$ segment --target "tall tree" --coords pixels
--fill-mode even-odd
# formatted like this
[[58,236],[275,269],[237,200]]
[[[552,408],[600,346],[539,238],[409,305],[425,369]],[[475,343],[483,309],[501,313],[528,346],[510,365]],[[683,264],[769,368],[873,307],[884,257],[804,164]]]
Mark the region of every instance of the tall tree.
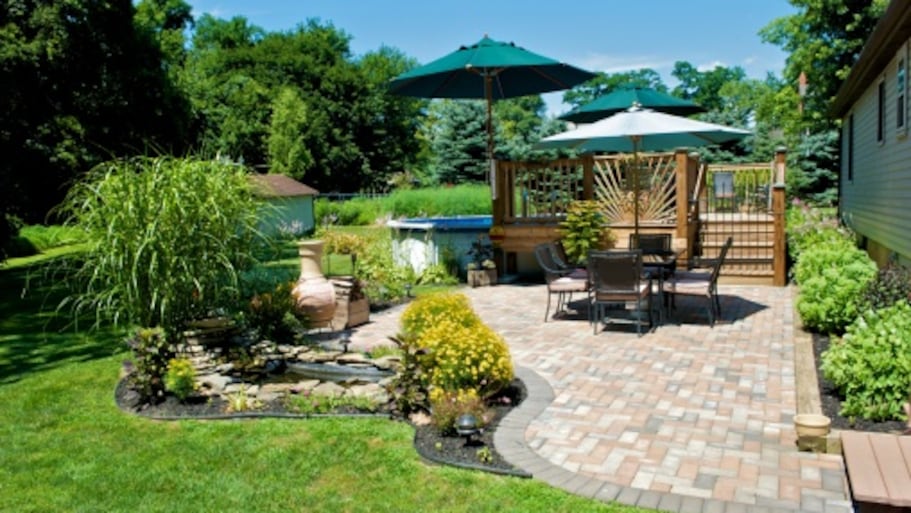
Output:
[[182,145],[181,114],[169,110],[168,78],[163,71],[160,50],[137,32],[133,18],[135,9],[129,0],[92,1],[12,0],[4,3],[0,17],[0,107],[0,155],[0,206],[30,222],[42,221],[49,210],[60,201],[70,181],[99,161],[114,155],[131,154],[149,148],[173,148]]
[[673,94],[681,98],[690,100],[710,111],[720,111],[725,108],[720,91],[728,82],[738,82],[745,79],[746,75],[743,69],[737,66],[730,68],[722,66],[717,66],[710,70],[700,71],[690,63],[685,61],[677,61],[671,73],[680,83],[673,89]]
[[784,74],[785,81],[796,89],[799,76],[802,72],[806,74],[808,87],[804,100],[805,126],[814,134],[833,128],[835,122],[827,118],[828,106],[846,77],[887,4],[887,0],[790,0],[791,4],[799,10],[796,14],[774,19],[759,32],[763,40],[779,46],[788,53]]
[[473,181],[484,181],[487,172],[486,137],[486,108],[483,101],[456,100],[440,100],[432,103],[429,114],[433,120],[431,142],[435,158],[433,176],[436,183],[445,183],[456,184]]
[[267,145],[270,171],[287,175],[298,180],[303,180],[306,173],[314,164],[313,158],[308,149],[302,135],[308,122],[307,107],[294,88],[287,87],[282,89],[273,103],[270,128],[267,138]]

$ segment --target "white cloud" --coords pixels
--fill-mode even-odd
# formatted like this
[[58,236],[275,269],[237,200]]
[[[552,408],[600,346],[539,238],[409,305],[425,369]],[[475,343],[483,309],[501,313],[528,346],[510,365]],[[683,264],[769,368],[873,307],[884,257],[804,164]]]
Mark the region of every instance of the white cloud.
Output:
[[696,66],[697,70],[701,72],[711,71],[717,67],[724,67],[726,66],[724,62],[717,60],[708,63],[700,64]]
[[669,60],[657,58],[653,56],[628,56],[612,55],[597,53],[589,53],[571,62],[577,62],[580,67],[594,71],[609,73],[613,73],[649,68],[658,71],[672,68],[673,62]]

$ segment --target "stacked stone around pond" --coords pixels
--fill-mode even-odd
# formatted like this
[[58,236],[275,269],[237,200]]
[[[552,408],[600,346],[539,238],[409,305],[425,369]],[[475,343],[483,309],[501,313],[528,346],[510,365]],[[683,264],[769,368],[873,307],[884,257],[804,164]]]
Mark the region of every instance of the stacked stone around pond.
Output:
[[[395,356],[385,356],[374,360],[361,353],[346,353],[339,351],[327,351],[308,346],[278,344],[268,341],[262,341],[244,346],[238,343],[213,345],[200,343],[191,339],[186,343],[172,348],[176,356],[186,358],[192,362],[196,371],[198,390],[203,395],[213,397],[225,397],[242,391],[248,397],[263,401],[271,401],[290,394],[310,393],[315,395],[339,397],[343,396],[366,397],[379,404],[387,403],[390,399],[387,388],[392,379],[391,375],[400,368],[400,359]],[[376,381],[366,382],[353,376],[339,383],[303,377],[296,379],[287,370],[292,364],[322,364],[342,374],[347,369],[376,369],[380,371],[389,371],[390,376]]]

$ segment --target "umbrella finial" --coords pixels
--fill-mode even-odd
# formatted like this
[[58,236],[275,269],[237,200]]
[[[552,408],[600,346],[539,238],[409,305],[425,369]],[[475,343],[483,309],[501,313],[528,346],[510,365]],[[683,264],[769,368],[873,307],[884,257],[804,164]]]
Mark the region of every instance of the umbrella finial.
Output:
[[642,110],[642,104],[638,101],[634,100],[631,105],[631,106],[628,111],[638,111]]

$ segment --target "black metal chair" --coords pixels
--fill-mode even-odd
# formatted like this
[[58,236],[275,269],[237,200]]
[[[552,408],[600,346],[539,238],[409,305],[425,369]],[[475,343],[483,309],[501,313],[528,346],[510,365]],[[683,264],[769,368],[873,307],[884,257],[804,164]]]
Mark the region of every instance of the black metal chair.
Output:
[[551,295],[557,295],[556,312],[562,311],[567,303],[572,300],[572,293],[586,293],[589,288],[588,277],[585,270],[562,268],[555,262],[552,256],[552,249],[548,247],[550,243],[544,243],[535,246],[534,253],[539,266],[544,271],[548,294],[544,322],[548,321],[551,299]]
[[[733,243],[733,237],[729,237],[721,248],[718,258],[709,260],[705,259],[701,262],[712,264],[709,272],[690,271],[678,271],[671,279],[664,283],[664,292],[674,298],[678,295],[685,295],[706,297],[708,304],[707,312],[710,325],[714,327],[715,319],[721,317],[721,306],[717,291],[717,283],[721,268]],[[672,303],[676,308],[676,299]]]
[[[590,251],[588,257],[588,272],[591,288],[589,292],[590,300],[590,307],[593,312],[591,319],[594,325],[594,333],[597,333],[598,324],[605,320],[608,305],[622,304],[626,313],[626,303],[635,302],[636,306],[634,322],[637,328],[637,334],[641,336],[641,330],[643,319],[643,302],[647,303],[648,321],[649,328],[653,327],[651,298],[652,288],[651,280],[643,275],[642,256],[641,250],[629,251]],[[612,307],[609,311],[616,311]]]

